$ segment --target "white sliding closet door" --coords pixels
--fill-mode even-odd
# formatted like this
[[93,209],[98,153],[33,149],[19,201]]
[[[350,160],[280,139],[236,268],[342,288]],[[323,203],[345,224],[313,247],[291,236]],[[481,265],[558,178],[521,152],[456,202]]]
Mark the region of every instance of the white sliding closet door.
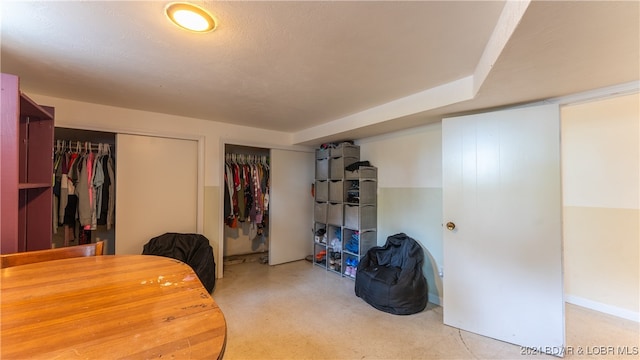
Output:
[[449,230],[445,227],[443,235],[444,264],[443,295],[444,324],[490,337],[561,356],[564,343],[564,310],[562,272],[562,233],[560,155],[560,132],[559,110],[557,105],[546,105],[444,119],[442,123],[443,149],[443,224],[454,223],[456,229]]
[[303,259],[311,253],[313,199],[310,192],[313,181],[315,159],[313,153],[306,152],[271,149],[271,165],[270,172],[271,180],[269,214],[270,227],[269,232],[269,264],[274,265]]
[[117,151],[116,188],[116,254],[142,254],[143,246],[152,238],[167,232],[193,233],[197,232],[198,141],[158,137],[122,134],[118,134],[116,140]]

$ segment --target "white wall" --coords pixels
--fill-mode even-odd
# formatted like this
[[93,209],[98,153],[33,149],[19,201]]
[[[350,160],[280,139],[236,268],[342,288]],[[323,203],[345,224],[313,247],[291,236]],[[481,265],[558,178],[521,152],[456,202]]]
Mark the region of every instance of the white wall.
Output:
[[361,161],[367,160],[378,168],[378,226],[377,237],[378,245],[384,244],[388,236],[403,232],[417,241],[423,246],[425,257],[424,271],[429,287],[429,301],[436,304],[441,304],[442,294],[442,283],[438,273],[442,266],[443,257],[442,242],[442,186],[441,125],[439,123],[387,135],[374,137],[358,141],[361,148]]
[[[565,290],[569,301],[628,318],[638,318],[639,251],[638,246],[640,214],[638,209],[639,187],[638,94],[562,108],[565,253]],[[439,123],[409,130],[361,140],[361,159],[370,161],[379,168],[378,227],[378,244],[383,244],[388,236],[402,231],[419,241],[426,250],[425,274],[430,286],[430,302],[440,303],[442,285],[437,273],[442,263],[441,130]],[[73,128],[191,138],[204,138],[205,147],[204,156],[204,232],[217,252],[221,225],[220,204],[221,154],[223,141],[265,147],[281,147],[291,144],[290,134],[163,114],[118,108],[30,94],[37,103],[56,107],[56,125]],[[215,261],[223,261],[218,253]]]
[[[566,297],[569,302],[638,321],[640,285],[639,245],[640,233],[639,191],[640,187],[639,94],[563,107],[561,111],[562,130],[564,259],[564,276]],[[442,263],[441,128],[438,123],[414,129],[361,140],[361,159],[370,161],[379,168],[378,226],[378,244],[383,244],[387,236],[403,231],[421,243],[430,262],[424,266],[430,288],[430,301],[437,302],[435,296],[442,297],[442,285],[437,273]]]
[[640,94],[624,96],[563,107],[561,111],[562,125],[564,232],[565,290],[567,301],[619,316],[639,321],[640,295],[639,255],[640,251],[640,154]]
[[55,125],[61,127],[105,131],[109,132],[159,136],[200,140],[204,145],[204,172],[202,188],[204,206],[203,234],[209,239],[214,251],[216,262],[222,264],[222,257],[218,252],[221,232],[219,226],[224,226],[221,217],[221,182],[222,176],[223,142],[264,147],[288,147],[291,143],[291,134],[282,132],[271,131],[205,120],[151,112],[127,109],[82,102],[29,93],[30,97],[40,104],[55,107]]
[[106,131],[120,133],[129,133],[195,139],[203,137],[205,142],[205,171],[204,178],[205,186],[220,186],[222,168],[219,163],[222,151],[221,140],[234,140],[238,143],[281,147],[291,145],[291,135],[288,133],[272,131],[205,120],[165,114],[107,106],[33,94],[28,95],[36,101],[41,104],[55,107],[55,126],[63,127]]

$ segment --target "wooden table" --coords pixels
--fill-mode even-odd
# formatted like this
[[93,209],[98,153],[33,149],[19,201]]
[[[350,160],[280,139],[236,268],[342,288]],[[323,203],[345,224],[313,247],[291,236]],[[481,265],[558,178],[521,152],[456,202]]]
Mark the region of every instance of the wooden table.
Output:
[[118,255],[85,257],[52,261],[1,269],[1,314],[0,359],[116,359],[120,358],[141,359],[160,358],[164,359],[221,358],[226,344],[226,323],[222,312],[188,265],[169,258],[144,255]]

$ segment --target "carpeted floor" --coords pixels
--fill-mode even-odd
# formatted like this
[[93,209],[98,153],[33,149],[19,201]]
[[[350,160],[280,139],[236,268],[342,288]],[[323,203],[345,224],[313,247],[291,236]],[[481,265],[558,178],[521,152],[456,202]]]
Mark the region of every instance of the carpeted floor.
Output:
[[[555,359],[550,355],[533,354],[523,355],[520,347],[443,325],[443,308],[430,304],[422,313],[406,316],[396,316],[376,310],[353,294],[354,281],[323,270],[304,260],[276,266],[263,265],[258,262],[247,262],[225,266],[224,279],[218,279],[213,296],[225,315],[228,328],[228,340],[224,358],[229,360],[238,359]],[[564,357],[570,359],[638,359],[639,331],[638,323],[567,304],[566,309],[566,344],[575,352]],[[637,355],[620,355],[624,348]],[[576,355],[579,348],[583,350],[583,356]]]

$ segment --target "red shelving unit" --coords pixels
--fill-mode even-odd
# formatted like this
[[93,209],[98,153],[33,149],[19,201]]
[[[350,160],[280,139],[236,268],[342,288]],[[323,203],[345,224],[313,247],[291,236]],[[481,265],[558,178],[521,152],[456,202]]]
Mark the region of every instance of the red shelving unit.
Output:
[[52,232],[52,195],[54,108],[39,105],[20,91],[18,76],[2,73],[0,82],[2,90],[0,118],[0,165],[0,253],[8,253],[51,248]]

